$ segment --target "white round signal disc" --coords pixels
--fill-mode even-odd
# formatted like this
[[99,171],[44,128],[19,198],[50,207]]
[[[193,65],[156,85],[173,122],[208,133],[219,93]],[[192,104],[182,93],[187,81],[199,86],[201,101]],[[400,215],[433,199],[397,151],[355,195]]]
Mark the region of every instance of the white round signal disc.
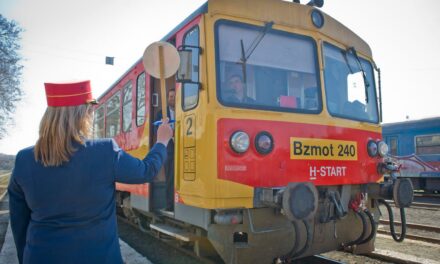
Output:
[[180,57],[176,48],[171,44],[167,42],[160,41],[152,43],[148,46],[144,52],[143,57],[143,64],[146,71],[152,76],[156,78],[160,78],[160,63],[159,50],[161,46],[163,57],[163,77],[168,78],[174,75],[177,71],[179,67],[180,63]]

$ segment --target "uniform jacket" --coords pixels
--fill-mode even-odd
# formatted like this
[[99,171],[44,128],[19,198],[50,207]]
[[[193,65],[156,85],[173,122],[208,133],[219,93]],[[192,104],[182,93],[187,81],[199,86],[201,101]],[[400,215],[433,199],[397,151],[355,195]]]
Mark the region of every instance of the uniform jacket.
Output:
[[166,150],[164,144],[156,144],[143,160],[136,159],[120,149],[114,141],[110,139],[87,141],[84,145],[76,144],[77,150],[67,163],[57,167],[45,167],[34,159],[33,147],[22,150],[16,155],[16,161],[8,189],[9,194],[11,225],[20,263],[44,264],[59,263],[79,263],[83,264],[92,263],[113,263],[118,264],[122,263],[122,259],[119,246],[115,209],[115,182],[134,184],[149,182],[157,175],[166,157]]

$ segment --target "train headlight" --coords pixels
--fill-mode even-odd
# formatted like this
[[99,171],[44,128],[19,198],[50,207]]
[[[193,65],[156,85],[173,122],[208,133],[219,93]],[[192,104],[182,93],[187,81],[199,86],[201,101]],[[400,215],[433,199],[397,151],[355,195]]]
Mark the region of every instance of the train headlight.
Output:
[[230,145],[233,150],[238,153],[243,153],[247,151],[249,147],[250,143],[249,135],[246,133],[242,131],[237,131],[233,133],[230,139]]
[[377,156],[378,152],[378,146],[376,142],[372,140],[370,140],[367,145],[367,150],[370,157],[374,157]]
[[378,152],[381,157],[383,157],[387,155],[388,154],[389,148],[387,144],[383,141],[379,141],[377,145],[378,145]]
[[318,28],[322,28],[324,24],[324,17],[321,12],[317,10],[313,10],[311,14],[311,17],[313,25]]
[[263,131],[258,134],[257,135],[255,138],[255,146],[257,151],[261,154],[265,155],[271,152],[273,148],[273,139],[271,135],[267,132]]

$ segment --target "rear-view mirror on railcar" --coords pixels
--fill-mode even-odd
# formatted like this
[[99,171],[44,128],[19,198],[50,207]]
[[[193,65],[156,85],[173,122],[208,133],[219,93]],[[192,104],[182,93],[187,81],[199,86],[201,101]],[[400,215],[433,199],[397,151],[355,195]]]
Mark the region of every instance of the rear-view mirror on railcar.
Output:
[[186,82],[190,82],[192,79],[192,50],[180,50],[179,52],[181,63],[177,73],[177,81],[182,83]]
[[183,45],[178,48],[181,63],[176,76],[177,82],[186,83],[199,83],[199,75],[198,77],[199,69],[199,59],[201,52],[201,47],[197,46],[189,45]]

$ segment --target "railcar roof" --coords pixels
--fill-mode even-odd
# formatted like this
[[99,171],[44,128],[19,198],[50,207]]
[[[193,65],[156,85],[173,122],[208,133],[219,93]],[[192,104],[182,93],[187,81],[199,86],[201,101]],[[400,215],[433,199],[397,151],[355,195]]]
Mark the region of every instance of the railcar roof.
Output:
[[402,121],[402,122],[387,123],[383,124],[383,133],[387,133],[402,132],[402,130],[416,129],[437,128],[439,132],[440,130],[440,117],[434,117],[430,118],[427,118],[415,120]]

